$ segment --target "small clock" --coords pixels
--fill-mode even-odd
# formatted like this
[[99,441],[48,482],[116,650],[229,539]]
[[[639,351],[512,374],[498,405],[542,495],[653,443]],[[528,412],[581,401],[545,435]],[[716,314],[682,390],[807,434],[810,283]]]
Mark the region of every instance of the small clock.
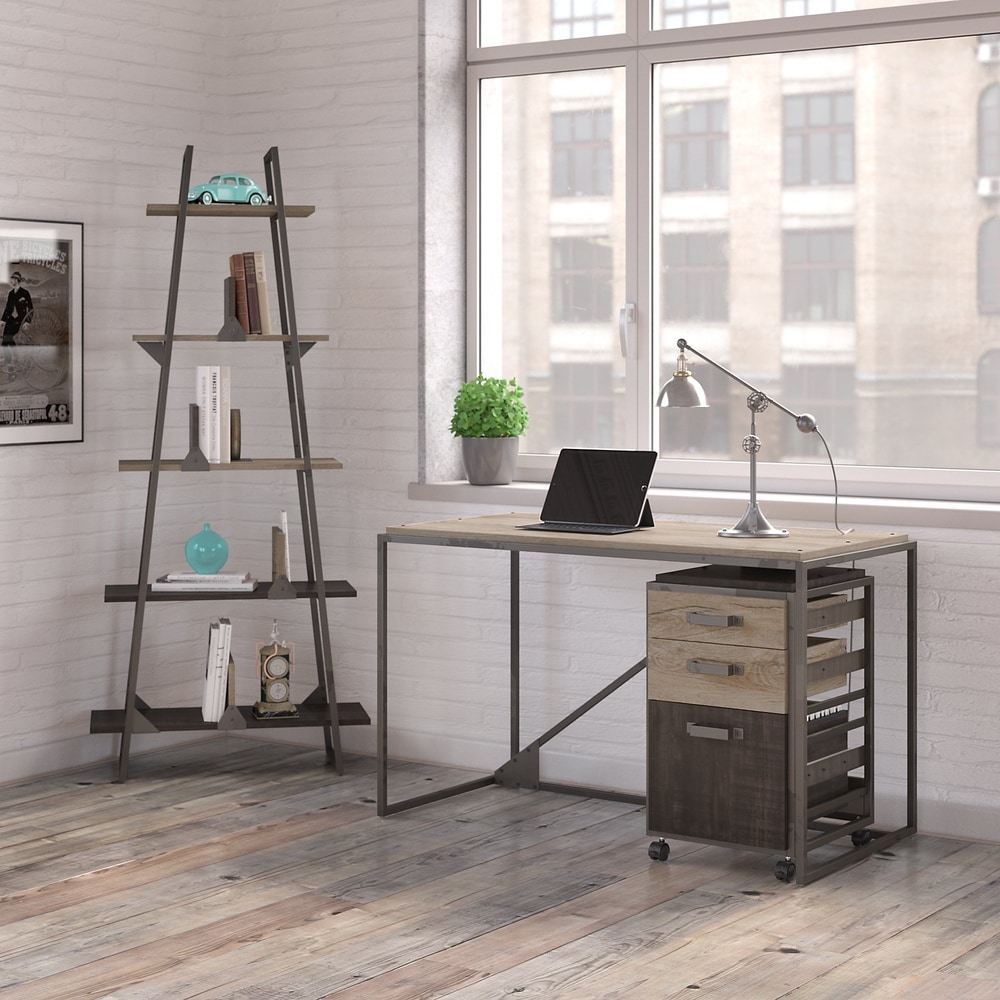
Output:
[[290,675],[292,666],[293,652],[292,646],[282,641],[279,635],[276,619],[271,632],[271,640],[267,645],[258,645],[257,658],[260,675],[260,698],[254,705],[255,717],[262,718],[278,716],[296,716],[298,712],[297,708],[290,700]]

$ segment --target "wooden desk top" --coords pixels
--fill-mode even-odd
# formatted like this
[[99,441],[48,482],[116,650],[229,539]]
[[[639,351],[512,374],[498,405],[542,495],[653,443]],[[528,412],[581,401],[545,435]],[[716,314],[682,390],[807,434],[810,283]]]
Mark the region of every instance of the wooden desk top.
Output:
[[687,557],[694,562],[766,560],[794,564],[818,559],[842,561],[873,554],[882,549],[892,550],[909,544],[908,535],[898,532],[852,531],[844,536],[834,528],[791,528],[788,538],[722,538],[716,533],[731,524],[659,520],[654,527],[612,536],[519,530],[516,526],[537,522],[537,513],[506,513],[387,527],[384,534],[391,540],[424,542],[537,551],[582,552],[589,554],[639,558],[683,560]]

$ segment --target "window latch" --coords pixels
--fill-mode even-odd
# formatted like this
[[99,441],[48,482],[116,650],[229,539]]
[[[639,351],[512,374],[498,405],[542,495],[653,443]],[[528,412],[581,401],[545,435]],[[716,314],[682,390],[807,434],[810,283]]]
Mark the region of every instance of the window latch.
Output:
[[628,302],[623,305],[619,312],[619,333],[621,354],[623,358],[628,358],[631,350],[631,342],[630,331],[635,329],[636,318],[635,303]]

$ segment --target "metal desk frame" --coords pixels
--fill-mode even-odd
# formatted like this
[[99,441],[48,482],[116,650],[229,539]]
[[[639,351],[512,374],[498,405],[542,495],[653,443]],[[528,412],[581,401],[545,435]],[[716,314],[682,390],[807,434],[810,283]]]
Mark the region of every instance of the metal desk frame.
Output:
[[[832,529],[794,529],[788,539],[721,539],[716,534],[720,524],[661,521],[653,528],[618,536],[524,532],[515,527],[535,519],[533,514],[504,514],[392,527],[378,535],[377,654],[377,814],[382,817],[491,785],[548,790],[645,804],[645,796],[598,788],[542,782],[539,778],[539,755],[543,746],[645,668],[645,656],[529,744],[522,746],[520,728],[520,556],[522,552],[648,560],[664,563],[711,564],[792,570],[795,574],[795,589],[789,601],[789,663],[806,663],[806,594],[809,569],[902,553],[906,555],[906,709],[907,731],[906,824],[896,829],[874,832],[871,841],[854,849],[837,867],[856,862],[916,832],[917,741],[916,722],[917,674],[917,544],[900,533],[855,532],[842,537]],[[388,639],[389,543],[433,545],[510,551],[510,758],[493,772],[425,794],[390,802],[388,795]],[[806,803],[806,680],[804,670],[789,670],[788,787],[790,795],[790,856],[797,860],[796,879],[802,885],[832,870],[829,862],[817,873],[808,866]]]

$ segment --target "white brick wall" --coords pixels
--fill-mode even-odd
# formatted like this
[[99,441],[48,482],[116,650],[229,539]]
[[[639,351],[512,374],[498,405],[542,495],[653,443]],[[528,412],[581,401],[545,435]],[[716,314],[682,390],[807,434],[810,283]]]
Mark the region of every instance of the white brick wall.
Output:
[[[332,335],[305,358],[312,450],[344,459],[344,472],[317,474],[326,576],[351,579],[360,597],[330,604],[339,697],[375,708],[375,536],[386,524],[470,513],[466,506],[410,503],[405,486],[417,476],[417,297],[417,5],[411,0],[286,0],[230,4],[197,0],[93,0],[84,7],[55,0],[24,5],[0,0],[0,51],[8,125],[0,135],[0,216],[67,219],[85,223],[86,441],[82,444],[7,448],[0,451],[0,624],[6,652],[0,664],[5,693],[0,739],[0,782],[113,757],[117,740],[88,734],[89,712],[122,705],[132,606],[102,603],[104,584],[134,580],[145,498],[145,477],[117,473],[118,458],[148,455],[157,370],[130,335],[162,330],[172,233],[170,221],[145,218],[145,203],[175,199],[183,147],[193,143],[197,176],[232,166],[258,175],[266,147],[278,145],[287,200],[315,203],[316,215],[291,227],[299,330]],[[506,754],[506,559],[500,554],[414,547],[393,549],[391,746],[394,754],[495,767]],[[921,542],[920,796],[922,829],[995,839],[1000,768],[996,762],[998,533],[909,528]],[[642,655],[645,565],[523,558],[524,730],[530,739]],[[270,528],[280,507],[297,510],[294,482],[279,475],[214,481],[209,491],[197,479],[165,480],[158,511],[154,569],[178,566],[184,540],[208,520],[230,539],[233,566],[267,567]],[[542,760],[546,777],[643,789],[644,683],[639,677],[551,744]],[[198,703],[199,658],[208,612],[181,605],[148,608],[141,695],[152,704]],[[232,248],[266,244],[266,230],[190,226],[179,329],[210,327],[221,314],[220,266]],[[287,440],[280,357],[256,350],[240,357],[234,392],[243,412],[247,451],[270,452]],[[269,609],[247,611],[233,610],[243,698],[251,695],[253,645],[270,631]],[[169,444],[183,448],[191,366],[210,357],[186,347],[175,354]],[[886,788],[896,791],[902,766],[891,678],[884,730]],[[306,609],[281,607],[283,631],[309,651]],[[344,731],[348,748],[374,750],[374,729]],[[901,600],[899,569],[888,567],[887,609]],[[900,640],[889,631],[878,639],[891,667]],[[136,738],[136,751],[165,747],[170,737]],[[310,688],[306,666],[296,683],[302,695]]]

